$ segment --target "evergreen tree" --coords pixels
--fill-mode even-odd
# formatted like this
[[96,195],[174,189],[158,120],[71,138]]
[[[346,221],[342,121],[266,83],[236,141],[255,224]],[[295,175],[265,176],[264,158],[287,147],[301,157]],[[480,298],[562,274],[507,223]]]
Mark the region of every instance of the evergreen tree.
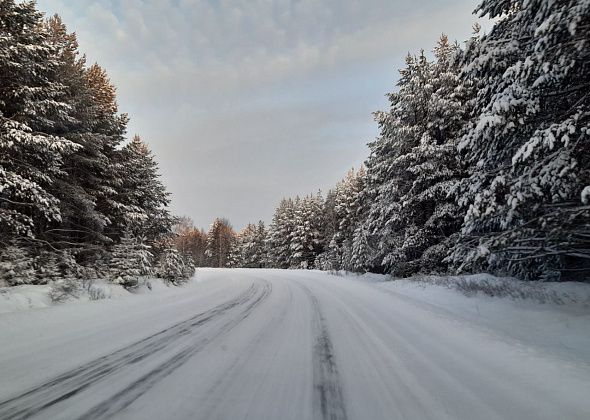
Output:
[[157,163],[148,147],[137,135],[120,152],[121,182],[119,188],[118,200],[122,203],[124,213],[122,217],[125,221],[126,228],[134,235],[141,235],[150,243],[158,240],[170,234],[173,220],[167,208],[169,204],[169,194],[160,180]]
[[[122,138],[113,141],[105,130],[105,120],[112,116],[104,105],[105,97],[97,92],[104,89],[92,73],[99,73],[98,66],[93,66],[92,70],[87,68],[85,56],[79,57],[76,35],[68,32],[60,17],[56,15],[47,20],[46,25],[58,64],[56,78],[67,89],[63,100],[69,105],[69,118],[54,126],[52,132],[66,138],[78,146],[77,150],[66,157],[64,163],[64,173],[58,177],[53,185],[54,195],[59,198],[62,220],[47,231],[47,239],[56,244],[63,242],[85,245],[110,243],[110,239],[105,235],[105,229],[111,222],[105,206],[98,205],[100,201],[113,196],[115,181],[118,176],[114,172],[115,164],[114,160],[115,150]],[[118,136],[124,131],[124,124],[109,124],[115,126]],[[114,87],[110,86],[111,94],[109,101],[114,102]]]
[[184,260],[177,250],[173,248],[166,248],[162,254],[160,260],[158,271],[159,276],[168,282],[178,285],[184,282],[194,274],[194,266]]
[[238,234],[235,243],[232,266],[238,267],[255,268],[260,268],[265,265],[266,253],[265,249],[266,235],[266,230],[263,222],[259,221],[257,225],[250,223]]
[[417,57],[408,56],[405,68],[400,71],[399,91],[390,95],[391,108],[388,113],[376,113],[381,129],[381,136],[371,145],[372,154],[367,163],[369,170],[367,196],[372,198],[366,226],[358,231],[357,251],[361,249],[365,252],[371,249],[371,234],[378,239],[373,246],[377,251],[377,265],[397,275],[405,276],[420,272],[435,272],[446,271],[445,259],[451,251],[461,224],[461,214],[452,194],[463,174],[456,152],[456,139],[466,123],[465,104],[471,90],[460,79],[457,57],[462,53],[457,45],[450,44],[447,37],[442,35],[434,51],[435,60],[430,62],[423,53]]
[[10,286],[35,283],[36,279],[34,267],[33,265],[34,261],[25,248],[15,243],[0,249],[0,284],[5,283],[5,285]]
[[[371,154],[366,163],[367,169],[367,195],[370,206],[365,228],[369,233],[366,238],[376,253],[373,257],[376,271],[392,271],[404,258],[404,228],[400,216],[404,203],[401,198],[406,196],[412,187],[414,176],[408,169],[408,160],[411,156],[412,149],[418,145],[427,128],[428,102],[433,93],[433,87],[430,83],[431,64],[423,53],[418,56],[407,55],[406,60],[406,67],[400,70],[399,91],[388,95],[391,105],[389,112],[377,112],[375,116],[381,132],[377,140],[370,144]],[[372,245],[370,239],[374,241]]]
[[361,167],[358,171],[351,169],[347,174],[328,194],[323,207],[323,226],[322,235],[325,249],[316,262],[316,266],[321,269],[338,270],[342,269],[349,270],[355,270],[352,264],[353,252],[353,241],[355,229],[361,221],[360,194],[364,186],[365,169]]
[[460,143],[460,148],[471,167],[470,176],[463,186],[460,203],[467,208],[462,240],[453,257],[460,269],[477,270],[483,269],[518,275],[525,278],[581,278],[590,276],[590,210],[588,198],[590,173],[590,100],[588,81],[590,77],[590,2],[577,0],[548,1],[534,0],[485,0],[479,5],[478,12],[498,21],[491,32],[469,48],[466,54],[464,76],[478,85],[477,96],[471,104],[473,119]]
[[322,196],[319,192],[316,196],[308,196],[302,199],[296,198],[294,205],[294,228],[291,234],[289,266],[292,268],[303,268],[305,269],[314,267],[316,257],[321,253],[323,244],[321,234],[321,228],[323,204]]
[[35,4],[31,2],[17,3],[13,0],[7,0],[0,3],[0,88],[0,233],[4,238],[35,235],[44,229],[47,223],[61,220],[59,201],[49,190],[56,176],[61,175],[64,156],[76,149],[76,145],[60,136],[50,134],[54,125],[68,118],[69,107],[64,101],[65,87],[54,78],[58,67],[55,57],[55,50],[49,40],[49,34],[42,22],[42,14],[35,10]]
[[267,238],[268,260],[269,265],[275,268],[289,268],[291,261],[291,238],[295,229],[294,220],[294,216],[295,208],[293,199],[283,199],[275,211],[271,225],[269,227]]
[[145,245],[141,240],[134,237],[129,234],[125,234],[121,239],[119,243],[113,247],[112,255],[110,264],[111,268],[111,279],[113,283],[120,284],[127,288],[137,287],[141,278],[152,274],[152,266],[151,262],[152,256],[149,250],[149,246]]

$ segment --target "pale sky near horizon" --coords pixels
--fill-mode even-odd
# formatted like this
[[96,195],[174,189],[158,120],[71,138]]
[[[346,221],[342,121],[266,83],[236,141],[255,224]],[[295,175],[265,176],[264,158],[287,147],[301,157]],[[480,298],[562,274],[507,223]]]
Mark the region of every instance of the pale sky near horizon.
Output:
[[140,134],[156,154],[165,184],[172,193],[172,209],[175,214],[190,216],[198,227],[207,228],[215,216],[227,217],[238,230],[249,221],[269,220],[281,197],[329,190],[351,167],[358,167],[368,155],[366,144],[378,134],[371,112],[388,107],[385,94],[393,90],[406,53],[432,49],[441,32],[460,42],[468,38],[477,19],[472,13],[478,0],[92,0],[38,0],[39,9],[49,14],[60,13],[69,30],[77,33],[81,51],[105,68],[118,89],[119,108],[130,115],[129,136]]

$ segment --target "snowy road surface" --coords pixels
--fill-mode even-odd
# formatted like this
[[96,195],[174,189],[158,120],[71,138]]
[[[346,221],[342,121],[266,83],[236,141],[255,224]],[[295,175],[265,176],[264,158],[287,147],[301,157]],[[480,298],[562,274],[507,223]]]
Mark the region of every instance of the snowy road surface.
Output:
[[489,328],[482,328],[441,309],[372,284],[315,272],[270,270],[198,270],[196,282],[184,288],[123,299],[61,306],[0,315],[0,419],[282,419],[590,419],[590,367],[586,361],[564,358],[532,348]]

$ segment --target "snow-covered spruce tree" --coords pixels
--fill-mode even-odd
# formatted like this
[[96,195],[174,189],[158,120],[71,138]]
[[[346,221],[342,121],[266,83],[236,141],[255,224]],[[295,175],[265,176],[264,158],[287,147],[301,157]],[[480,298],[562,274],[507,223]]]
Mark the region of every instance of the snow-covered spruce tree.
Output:
[[583,0],[485,0],[478,7],[479,14],[498,20],[491,32],[469,48],[466,55],[464,75],[479,87],[476,99],[470,105],[474,118],[459,146],[471,166],[471,175],[464,186],[460,203],[468,209],[462,231],[463,238],[453,258],[460,269],[479,270],[484,269],[530,278],[589,279],[590,273],[590,2]]
[[289,268],[291,260],[291,239],[295,227],[294,220],[294,201],[290,198],[281,200],[281,201],[274,214],[273,219],[269,227],[267,237],[268,265],[274,268]]
[[167,282],[177,285],[181,284],[188,280],[194,273],[194,265],[189,261],[184,259],[176,249],[167,247],[161,255],[158,267],[158,275]]
[[250,223],[237,235],[233,249],[230,258],[230,266],[234,267],[257,268],[263,267],[264,264],[265,252],[264,248],[265,244],[265,229],[263,221],[257,225]]
[[126,207],[120,200],[123,190],[122,186],[125,175],[121,164],[120,147],[124,141],[128,119],[127,114],[119,114],[116,99],[116,88],[111,82],[105,70],[97,64],[92,64],[85,73],[87,82],[94,99],[92,111],[96,119],[92,131],[100,140],[100,153],[104,158],[101,163],[100,181],[98,190],[93,193],[96,199],[96,209],[99,213],[107,216],[107,224],[104,229],[104,235],[113,240],[117,240],[128,228],[125,213],[120,210]]
[[111,273],[110,278],[113,283],[120,284],[127,288],[136,287],[142,277],[150,276],[153,273],[151,260],[152,256],[149,250],[149,246],[143,243],[141,239],[136,238],[129,234],[125,234],[120,240],[120,242],[113,247],[110,264]]
[[124,146],[119,155],[121,172],[121,183],[118,188],[118,200],[122,203],[126,228],[135,236],[141,235],[149,244],[171,234],[173,220],[168,209],[170,195],[161,181],[157,163],[148,147],[139,136],[134,136],[131,142]]
[[105,229],[110,224],[113,216],[110,212],[118,206],[105,204],[115,199],[115,187],[119,176],[115,171],[116,165],[113,159],[123,138],[127,117],[116,115],[115,89],[109,83],[105,73],[96,64],[87,69],[85,57],[79,57],[77,38],[74,33],[68,33],[60,17],[56,15],[47,20],[46,27],[49,33],[49,40],[54,49],[57,66],[55,77],[65,88],[64,100],[68,105],[69,117],[54,125],[51,132],[63,136],[78,146],[77,150],[66,157],[64,161],[64,173],[56,178],[52,186],[53,194],[59,198],[62,220],[49,228],[45,236],[48,241],[59,244],[60,242],[77,243],[82,246],[110,244],[111,240],[106,235]]
[[309,269],[314,267],[316,257],[321,253],[323,244],[321,235],[322,225],[322,221],[323,199],[320,193],[316,195],[311,195],[301,199],[298,196],[294,203],[294,228],[291,235],[290,248],[291,253],[289,264],[290,268],[298,268]]
[[352,249],[350,263],[351,271],[364,273],[370,271],[374,266],[373,261],[375,253],[369,244],[369,234],[366,229],[366,225],[362,219],[357,225],[353,234]]
[[254,242],[254,246],[252,250],[251,257],[252,267],[262,268],[266,266],[267,256],[266,242],[267,236],[267,230],[264,223],[261,219],[256,226],[256,232]]
[[353,255],[353,247],[354,233],[356,228],[361,222],[360,206],[361,204],[359,195],[364,187],[365,170],[362,166],[358,171],[350,170],[346,177],[341,183],[340,193],[336,198],[336,205],[335,209],[339,222],[336,233],[333,238],[331,246],[336,248],[337,255],[339,256],[339,269],[354,270],[354,265],[352,261]]
[[69,106],[64,102],[64,85],[56,81],[55,73],[58,66],[46,27],[42,23],[42,14],[37,11],[33,2],[17,3],[13,0],[5,0],[0,3],[0,91],[0,235],[4,238],[34,235],[43,230],[47,223],[61,220],[59,201],[48,191],[55,178],[62,172],[63,157],[76,149],[76,145],[60,136],[48,134],[56,123],[68,117]]
[[242,242],[240,232],[236,236],[232,242],[230,249],[228,258],[226,266],[230,268],[243,268],[244,264],[242,253]]
[[434,50],[435,59],[430,68],[430,74],[427,82],[431,87],[432,93],[426,105],[426,121],[419,142],[413,146],[409,153],[401,158],[412,181],[410,188],[399,198],[402,204],[397,217],[397,228],[403,230],[403,240],[396,259],[392,262],[393,272],[399,275],[410,275],[418,272],[429,273],[447,272],[447,264],[444,260],[452,250],[462,222],[463,216],[452,194],[460,179],[464,177],[464,172],[458,158],[456,141],[467,121],[465,105],[472,92],[470,85],[460,79],[458,62],[461,52],[456,44],[450,44],[447,37],[443,34]]
[[12,286],[24,284],[31,284],[36,283],[36,279],[34,267],[34,261],[29,254],[26,249],[18,244],[14,243],[0,249],[0,287],[5,286]]
[[351,265],[354,232],[361,219],[359,194],[363,190],[365,171],[362,166],[358,171],[351,169],[347,174],[333,189],[328,192],[324,205],[321,235],[324,243],[324,251],[318,256],[315,267],[326,270],[338,270],[342,269],[351,270],[355,269]]
[[407,166],[404,158],[419,142],[422,134],[426,128],[428,98],[432,95],[432,87],[429,82],[431,64],[423,53],[417,57],[409,55],[406,58],[406,67],[400,70],[400,78],[397,84],[399,92],[388,94],[391,106],[389,112],[378,112],[374,114],[381,131],[380,136],[373,142],[369,144],[371,154],[366,162],[367,176],[365,199],[369,206],[365,224],[366,239],[374,254],[370,257],[373,271],[391,271],[393,263],[402,256],[398,251],[403,247],[403,232],[400,228],[399,217],[402,205],[400,198],[408,192],[412,183],[412,174],[406,171]]
[[460,78],[457,57],[462,53],[457,45],[450,44],[447,37],[443,35],[434,50],[435,61],[429,61],[422,51],[419,57],[408,56],[405,68],[400,71],[399,91],[389,95],[391,103],[390,111],[377,113],[376,117],[381,129],[381,135],[371,146],[372,154],[367,162],[368,172],[367,178],[368,196],[372,198],[366,227],[358,230],[357,250],[375,248],[377,252],[377,265],[397,275],[405,276],[420,272],[437,272],[446,271],[446,265],[443,261],[452,249],[461,221],[461,213],[451,193],[463,175],[456,152],[456,140],[467,119],[464,110],[470,91]]
[[324,242],[324,251],[316,257],[315,266],[316,269],[325,270],[337,270],[340,266],[340,259],[337,251],[337,247],[333,245],[333,239],[337,232],[339,224],[339,220],[336,211],[336,198],[339,193],[340,183],[338,183],[335,187],[329,190],[324,201],[323,206],[321,230],[320,234]]
[[43,251],[35,258],[34,265],[38,284],[45,284],[51,282],[57,281],[63,278],[61,271],[58,264],[60,255],[58,253],[50,251]]

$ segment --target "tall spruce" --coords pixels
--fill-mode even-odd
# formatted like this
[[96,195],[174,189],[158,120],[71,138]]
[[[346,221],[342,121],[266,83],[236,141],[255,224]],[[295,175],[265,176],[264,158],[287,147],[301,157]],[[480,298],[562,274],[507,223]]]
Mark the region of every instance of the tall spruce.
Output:
[[464,75],[478,85],[477,98],[468,106],[472,109],[473,120],[459,145],[471,167],[471,174],[463,189],[460,203],[467,208],[462,241],[454,256],[460,270],[485,270],[516,275],[526,278],[578,279],[590,277],[590,47],[590,2],[577,0],[548,1],[534,0],[484,0],[477,11],[497,21],[491,32],[469,48],[466,55]]
[[122,205],[123,217],[126,228],[135,236],[143,236],[150,244],[171,234],[173,220],[168,209],[170,195],[161,181],[157,162],[146,143],[142,141],[140,137],[136,135],[128,144],[124,146],[119,155],[121,172],[117,199]]
[[33,2],[17,3],[13,0],[7,0],[0,3],[0,89],[0,236],[4,239],[34,236],[45,230],[48,223],[62,221],[58,199],[50,191],[56,177],[63,174],[62,164],[65,156],[77,149],[76,145],[59,135],[54,135],[55,126],[68,119],[70,108],[65,101],[66,87],[56,79],[59,64],[56,58],[56,50],[50,41],[50,35],[43,21],[43,15],[36,10]]

